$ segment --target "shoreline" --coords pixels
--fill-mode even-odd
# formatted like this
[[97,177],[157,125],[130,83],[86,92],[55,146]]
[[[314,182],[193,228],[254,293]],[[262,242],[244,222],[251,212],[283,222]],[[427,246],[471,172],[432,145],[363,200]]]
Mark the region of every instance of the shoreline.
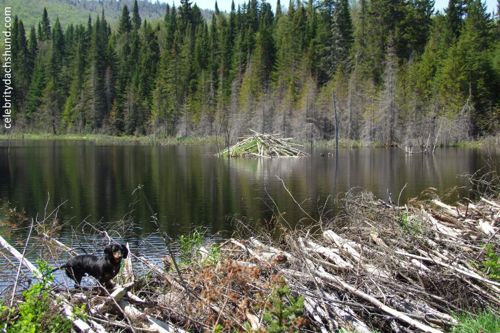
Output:
[[[148,135],[142,136],[119,136],[104,134],[63,134],[35,133],[15,133],[13,134],[0,134],[0,141],[43,141],[47,140],[60,141],[85,141],[103,144],[130,144],[153,145],[185,145],[211,143],[224,145],[224,138],[220,136],[199,136],[175,137]],[[500,135],[458,142],[447,145],[438,145],[437,148],[456,148],[485,149],[500,152]],[[345,149],[376,148],[392,148],[380,143],[357,140],[339,139],[339,148]],[[335,148],[335,140],[325,140],[321,139],[312,141],[313,148]],[[311,142],[306,140],[296,140],[296,142],[306,147],[311,145]],[[396,144],[391,147],[399,147]]]
[[[463,324],[460,317],[482,312],[492,318],[494,328],[499,328],[500,302],[495,295],[500,287],[500,262],[498,258],[500,202],[498,195],[473,202],[465,201],[452,206],[444,204],[438,197],[401,206],[390,205],[367,192],[345,196],[343,203],[348,214],[303,230],[286,230],[278,242],[263,234],[242,238],[231,238],[219,244],[202,244],[193,236],[185,239],[189,245],[179,257],[166,254],[163,263],[154,263],[133,252],[115,280],[118,284],[108,295],[95,296],[98,289],[78,290],[62,286],[55,288],[50,284],[45,287],[59,303],[52,312],[65,306],[84,314],[77,318],[93,327],[97,321],[109,331],[131,327],[155,330],[155,325],[168,326],[177,331],[212,331],[223,332],[267,330],[278,321],[286,331],[392,332],[419,331],[433,333],[451,331]],[[47,248],[51,248],[57,256],[70,256],[72,249],[58,241],[56,234],[46,233],[38,226],[34,231],[41,232]],[[133,266],[141,265],[148,268],[148,273],[133,275]],[[116,242],[102,231],[105,238]],[[285,228],[278,222],[276,228]],[[485,333],[495,331],[484,329]]]

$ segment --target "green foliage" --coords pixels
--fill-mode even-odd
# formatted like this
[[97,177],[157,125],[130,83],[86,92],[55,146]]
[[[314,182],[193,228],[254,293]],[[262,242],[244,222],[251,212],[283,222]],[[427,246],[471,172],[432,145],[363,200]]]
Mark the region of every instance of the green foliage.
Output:
[[214,244],[210,246],[209,252],[207,258],[205,259],[205,263],[209,265],[213,265],[218,263],[220,261],[221,255],[221,249],[219,245],[218,244]]
[[7,321],[8,313],[9,315],[9,310],[7,306],[3,304],[3,302],[4,301],[0,300],[0,322],[3,323]]
[[88,317],[88,313],[86,305],[84,303],[79,306],[74,306],[72,311],[74,316],[83,320],[86,320]]
[[304,314],[304,297],[300,296],[296,298],[291,295],[290,288],[285,284],[277,287],[272,294],[264,313],[263,318],[267,332],[271,333],[275,333],[295,331],[299,329],[297,319]]
[[[19,304],[18,309],[11,309],[12,313],[11,318],[15,317],[15,321],[9,323],[7,327],[7,332],[23,333],[46,332],[53,333],[70,332],[72,325],[71,321],[60,314],[54,305],[53,300],[48,291],[49,285],[55,278],[51,273],[51,269],[45,261],[37,261],[38,268],[42,274],[42,279],[23,292],[23,302]],[[0,307],[0,313],[5,313],[5,307]]]
[[[454,141],[497,132],[500,115],[500,100],[496,92],[500,89],[498,29],[480,0],[450,1],[446,15],[433,15],[433,0],[409,1],[379,0],[352,2],[346,0],[290,1],[288,11],[277,10],[275,15],[266,1],[253,0],[228,14],[215,11],[210,20],[204,20],[201,10],[190,1],[181,1],[179,7],[132,0],[121,1],[121,9],[108,0],[91,10],[92,15],[78,3],[61,0],[21,0],[14,3],[12,11],[20,17],[14,19],[13,32],[15,112],[18,128],[56,133],[76,132],[136,135],[153,134],[176,136],[227,134],[233,136],[246,135],[249,128],[304,138],[308,132],[316,139],[329,139],[338,128],[333,124],[331,110],[331,92],[338,92],[340,116],[340,139],[379,141],[385,144],[404,144],[434,135],[455,135]],[[150,20],[154,6],[165,6],[162,22]],[[440,119],[451,119],[449,128],[442,128]],[[33,22],[36,14],[40,22]]]
[[178,240],[180,249],[180,257],[183,263],[190,263],[196,256],[198,251],[203,244],[204,236],[203,232],[199,229],[195,229],[191,234],[187,235],[181,235]]
[[218,325],[215,325],[212,331],[214,333],[219,333],[223,331],[223,326],[220,324],[216,324]]
[[499,254],[495,250],[495,244],[487,244],[484,248],[484,254],[486,259],[482,262],[483,270],[488,276],[490,278],[494,280],[500,281],[500,258]]
[[452,328],[451,333],[475,333],[479,332],[484,333],[495,333],[500,331],[500,317],[492,312],[487,311],[477,314],[465,314],[457,316],[458,324]]
[[399,223],[403,230],[412,235],[419,234],[422,232],[422,227],[420,221],[414,216],[410,215],[408,211],[404,211],[400,213],[399,219]]

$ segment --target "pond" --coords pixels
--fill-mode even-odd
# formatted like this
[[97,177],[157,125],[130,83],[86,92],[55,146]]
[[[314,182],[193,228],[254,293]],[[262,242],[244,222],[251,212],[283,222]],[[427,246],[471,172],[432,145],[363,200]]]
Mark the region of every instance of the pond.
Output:
[[[9,201],[14,207],[25,210],[28,216],[42,215],[60,205],[59,219],[74,226],[83,221],[106,223],[116,221],[128,216],[138,232],[147,234],[155,230],[150,217],[155,212],[163,230],[174,236],[190,231],[195,226],[207,226],[209,233],[222,232],[228,234],[234,230],[235,217],[244,217],[246,223],[254,224],[269,218],[276,207],[286,214],[287,222],[294,224],[305,215],[291,198],[287,188],[307,212],[316,217],[326,200],[330,215],[335,212],[332,198],[354,188],[370,191],[382,199],[404,202],[429,187],[435,187],[441,196],[454,187],[460,187],[458,194],[467,194],[468,184],[463,175],[472,173],[485,165],[484,157],[479,150],[450,148],[438,149],[434,155],[407,155],[399,149],[339,149],[338,160],[331,149],[307,149],[311,154],[309,158],[267,159],[226,159],[213,156],[217,149],[216,145],[180,145],[158,146],[136,145],[105,145],[79,141],[21,141],[9,143],[0,141],[0,201]],[[449,200],[457,199],[455,194]]]
[[[191,231],[196,226],[205,227],[210,238],[223,238],[229,236],[240,223],[257,227],[279,209],[290,225],[304,221],[305,214],[289,195],[288,190],[305,211],[316,219],[321,211],[327,216],[334,216],[337,209],[333,199],[354,188],[370,191],[382,199],[402,203],[429,187],[437,188],[437,194],[444,195],[452,188],[459,188],[447,200],[452,201],[460,195],[467,195],[469,189],[467,181],[462,175],[469,174],[485,166],[485,156],[480,150],[451,148],[439,149],[432,155],[407,155],[397,148],[340,149],[337,157],[331,149],[304,147],[312,155],[306,158],[272,159],[227,159],[215,157],[216,145],[175,145],[161,146],[130,144],[106,145],[85,141],[4,141],[0,143],[0,201],[25,212],[29,217],[42,216],[58,207],[57,220],[61,230],[56,234],[64,243],[93,252],[99,252],[88,238],[94,224],[102,229],[121,228],[121,235],[129,241],[133,251],[157,260],[165,253],[162,238],[154,234],[156,228],[150,216],[156,216],[161,229],[174,238]],[[11,224],[0,224],[0,233],[21,249],[27,233],[26,228],[15,229]],[[36,250],[31,250],[27,257],[37,257]]]

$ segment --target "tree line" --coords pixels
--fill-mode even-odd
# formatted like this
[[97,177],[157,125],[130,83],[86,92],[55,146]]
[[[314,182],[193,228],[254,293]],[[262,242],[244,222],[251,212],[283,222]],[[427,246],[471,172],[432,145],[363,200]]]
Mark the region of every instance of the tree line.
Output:
[[[285,10],[278,0],[274,13],[266,1],[251,0],[227,13],[219,11],[217,4],[210,20],[204,19],[199,8],[188,0],[181,0],[178,7],[167,5],[163,20],[149,22],[141,18],[137,0],[131,9],[124,5],[119,21],[112,27],[103,13],[83,25],[68,25],[64,30],[57,17],[53,22],[45,9],[39,24],[26,31],[21,19],[15,18],[12,31],[15,121],[18,130],[60,133],[105,133],[117,135],[223,135],[229,139],[248,133],[248,128],[306,139],[330,139],[337,132],[341,139],[360,140],[386,144],[423,145],[429,142],[447,143],[498,133],[500,121],[500,21],[491,17],[481,0],[450,0],[444,14],[434,12],[434,0],[310,0],[306,2],[291,0]],[[334,103],[338,118],[334,120]]]

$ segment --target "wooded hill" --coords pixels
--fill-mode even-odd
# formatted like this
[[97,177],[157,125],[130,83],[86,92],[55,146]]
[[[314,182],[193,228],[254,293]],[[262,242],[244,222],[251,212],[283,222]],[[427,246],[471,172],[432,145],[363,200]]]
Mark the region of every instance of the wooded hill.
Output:
[[188,0],[181,0],[178,7],[165,6],[164,20],[152,24],[141,17],[137,3],[122,7],[117,29],[111,27],[105,12],[83,25],[70,25],[65,28],[45,10],[37,27],[27,30],[21,17],[16,19],[13,30],[15,102],[14,126],[18,131],[81,132],[101,132],[115,134],[202,135],[222,135],[234,139],[252,128],[264,133],[278,133],[299,138],[331,139],[335,131],[332,102],[335,94],[340,138],[379,142],[385,144],[423,145],[429,142],[446,143],[497,133],[500,122],[500,23],[489,15],[480,0],[450,0],[445,14],[435,14],[432,0],[362,0],[351,2],[347,0],[290,1],[286,10],[278,0],[275,13],[268,3],[253,0],[226,13],[219,12],[217,5],[209,21],[203,18],[200,9]]
[[[0,6],[12,6],[12,12],[19,16],[22,20],[26,29],[39,24],[40,16],[45,7],[50,14],[51,18],[59,18],[61,25],[64,28],[71,24],[86,24],[89,16],[94,18],[102,14],[103,9],[107,20],[113,26],[117,22],[121,15],[123,6],[127,5],[131,9],[135,0],[18,0],[14,1],[8,0],[0,0]],[[147,0],[138,0],[141,18],[149,20],[162,20],[166,9],[166,3],[162,2]],[[211,16],[213,11],[202,9],[202,15],[208,20]]]

